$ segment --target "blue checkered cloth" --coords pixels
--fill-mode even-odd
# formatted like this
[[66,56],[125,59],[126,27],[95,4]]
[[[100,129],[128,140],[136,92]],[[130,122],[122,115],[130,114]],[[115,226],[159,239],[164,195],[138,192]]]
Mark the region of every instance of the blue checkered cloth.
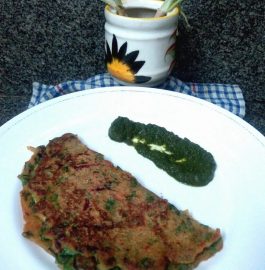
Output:
[[[233,85],[209,83],[197,83],[183,82],[172,76],[170,76],[165,82],[155,87],[162,89],[178,92],[190,95],[202,99],[206,100],[219,106],[231,112],[240,117],[245,117],[245,103],[242,92],[238,85]],[[103,87],[118,86],[122,86],[107,73],[103,73],[92,77],[86,80],[78,81],[67,81],[54,86],[52,85],[47,85],[36,82],[33,83],[33,93],[29,104],[29,108],[53,98],[78,91]]]

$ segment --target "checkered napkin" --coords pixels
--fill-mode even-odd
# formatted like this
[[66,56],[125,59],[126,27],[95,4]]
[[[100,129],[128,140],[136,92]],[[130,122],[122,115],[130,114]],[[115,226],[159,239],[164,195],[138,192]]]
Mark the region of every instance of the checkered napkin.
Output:
[[[240,117],[244,117],[245,113],[245,102],[241,90],[238,85],[217,84],[209,83],[205,84],[199,83],[185,83],[172,76],[170,76],[164,83],[156,86],[158,88],[182,93],[206,100],[226,109]],[[29,108],[48,100],[62,95],[78,91],[102,87],[117,86],[122,86],[107,73],[100,74],[83,81],[68,81],[54,86],[41,84],[36,82],[33,83],[33,93],[29,104]]]

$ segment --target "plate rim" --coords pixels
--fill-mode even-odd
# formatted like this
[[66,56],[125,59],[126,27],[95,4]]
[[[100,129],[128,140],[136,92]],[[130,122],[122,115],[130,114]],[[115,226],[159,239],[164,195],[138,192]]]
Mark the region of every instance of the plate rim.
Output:
[[46,109],[59,103],[77,98],[84,96],[96,94],[113,93],[123,92],[124,93],[129,92],[142,93],[140,92],[146,93],[163,95],[181,99],[194,103],[195,103],[214,111],[218,113],[232,121],[236,124],[241,128],[246,131],[252,136],[265,148],[265,136],[259,131],[243,119],[229,111],[215,104],[205,100],[179,92],[167,90],[156,88],[147,87],[131,86],[112,86],[108,87],[103,87],[91,89],[87,89],[71,93],[56,97],[36,105],[33,107],[29,108],[15,116],[9,120],[0,127],[0,138],[10,130],[16,125],[29,117],[35,113]]

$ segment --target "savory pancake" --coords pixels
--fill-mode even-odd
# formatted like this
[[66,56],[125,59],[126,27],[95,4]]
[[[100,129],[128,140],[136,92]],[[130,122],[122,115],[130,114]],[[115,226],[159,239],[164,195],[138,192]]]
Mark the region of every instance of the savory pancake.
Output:
[[115,166],[101,155],[89,149],[73,134],[66,134],[61,137],[51,140],[47,146],[41,146],[31,149],[34,153],[30,160],[26,162],[23,171],[19,177],[22,182],[21,201],[25,222],[23,235],[38,244],[55,257],[57,263],[61,269],[70,270],[110,269],[114,270],[123,269],[134,270],[139,269],[170,269],[181,270],[194,269],[201,261],[209,258],[222,248],[222,240],[219,229],[212,229],[191,218],[187,211],[181,211],[140,185],[132,175]]

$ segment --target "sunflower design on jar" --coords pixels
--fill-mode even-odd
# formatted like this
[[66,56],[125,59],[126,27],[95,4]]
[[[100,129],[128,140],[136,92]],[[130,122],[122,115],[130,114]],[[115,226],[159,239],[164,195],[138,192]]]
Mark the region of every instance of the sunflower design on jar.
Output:
[[151,80],[151,77],[145,76],[137,76],[138,71],[142,68],[146,61],[135,61],[139,54],[139,50],[137,50],[127,53],[127,42],[123,43],[119,49],[117,39],[115,35],[113,35],[112,44],[112,51],[107,41],[106,42],[106,47],[105,56],[107,68],[108,72],[114,77],[122,81],[129,83],[145,83]]

